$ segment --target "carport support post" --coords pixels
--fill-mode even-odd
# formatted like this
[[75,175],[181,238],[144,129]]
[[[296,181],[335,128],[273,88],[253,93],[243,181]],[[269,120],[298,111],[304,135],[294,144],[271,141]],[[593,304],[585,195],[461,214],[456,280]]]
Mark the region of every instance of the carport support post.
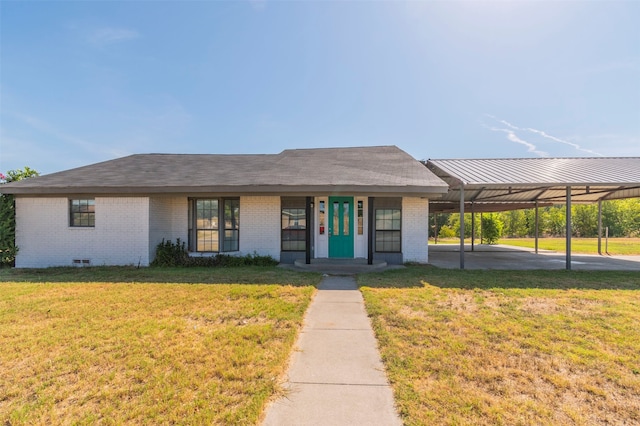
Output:
[[438,213],[436,212],[433,213],[434,217],[434,243],[437,244],[438,242],[438,232],[439,234],[438,225]]
[[472,201],[471,206],[471,251],[474,251],[475,235],[475,215],[473,203]]
[[602,199],[598,200],[598,232],[597,230],[598,238],[598,255],[602,255],[601,245],[602,233]]
[[567,186],[566,189],[566,243],[566,270],[571,270],[571,235],[572,231],[571,216],[571,186]]
[[462,184],[460,186],[460,269],[464,269],[464,234],[465,236],[464,227],[464,188]]
[[534,225],[535,231],[534,229],[535,237],[535,253],[538,254],[538,243],[539,223],[539,209],[538,200],[536,200],[535,203],[535,227]]

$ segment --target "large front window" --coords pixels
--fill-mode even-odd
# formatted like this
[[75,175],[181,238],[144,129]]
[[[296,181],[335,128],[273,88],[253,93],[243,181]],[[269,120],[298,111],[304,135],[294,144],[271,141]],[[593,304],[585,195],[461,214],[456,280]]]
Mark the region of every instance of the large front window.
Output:
[[[239,198],[211,198],[209,199],[191,199],[189,205],[189,251],[204,252],[226,252],[239,250]],[[222,224],[219,218],[223,218]]]

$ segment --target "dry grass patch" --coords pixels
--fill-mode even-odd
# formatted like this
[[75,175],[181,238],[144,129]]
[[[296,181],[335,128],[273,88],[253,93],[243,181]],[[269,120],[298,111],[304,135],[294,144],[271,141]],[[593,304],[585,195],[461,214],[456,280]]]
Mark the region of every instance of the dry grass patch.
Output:
[[403,419],[408,424],[483,424],[487,425],[546,424],[640,424],[640,276],[636,273],[551,273],[547,271],[447,271],[426,267],[410,267],[403,271],[391,271],[383,274],[359,276],[359,280]]
[[[61,283],[1,282],[0,287],[0,358],[0,424],[59,424],[128,423],[255,424],[268,398],[278,391],[277,377],[282,373],[304,314],[314,290],[314,286],[213,284]],[[308,275],[299,279],[310,284],[318,283],[318,276]]]

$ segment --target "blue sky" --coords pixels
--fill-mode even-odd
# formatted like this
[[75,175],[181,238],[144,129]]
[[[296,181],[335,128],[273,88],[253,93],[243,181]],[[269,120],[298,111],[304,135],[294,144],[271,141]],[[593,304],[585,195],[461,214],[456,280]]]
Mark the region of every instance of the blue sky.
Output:
[[161,152],[188,153],[276,153],[289,148],[382,145],[397,145],[416,158],[457,158],[567,156],[640,156],[640,8],[640,2],[541,2],[263,1],[5,1],[0,1],[0,171],[30,166],[44,174],[136,153]]

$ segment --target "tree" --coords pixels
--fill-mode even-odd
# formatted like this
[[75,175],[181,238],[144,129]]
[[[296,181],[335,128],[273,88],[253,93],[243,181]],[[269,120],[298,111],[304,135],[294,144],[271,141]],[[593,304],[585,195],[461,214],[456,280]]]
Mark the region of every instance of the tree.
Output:
[[438,234],[439,238],[454,238],[458,236],[459,236],[459,231],[457,232],[448,225],[444,225],[439,228],[439,232]]
[[432,222],[430,218],[430,236],[434,237],[443,237],[440,233],[441,229],[446,225],[451,214],[449,213],[435,213],[431,216],[434,218]]
[[544,232],[552,236],[565,236],[566,230],[565,205],[561,206],[544,207],[542,214],[541,221],[543,225]]
[[535,209],[527,209],[524,211],[525,215],[525,220],[526,236],[529,237],[534,237],[536,232],[536,230]]
[[[13,195],[7,194],[0,194],[0,267],[7,266],[15,266],[15,259],[18,249],[15,243],[15,204]],[[39,176],[38,172],[28,167],[21,170],[9,170],[6,175],[0,174],[0,184],[8,183],[17,181],[31,177]]]
[[598,223],[597,222],[597,204],[590,204],[588,205],[576,205],[572,207],[572,227],[573,235],[577,237],[592,237],[597,236]]
[[[442,226],[439,236],[445,238],[450,235],[451,231],[452,231],[455,237],[459,237],[460,233],[460,214],[451,214],[448,219],[447,225]],[[465,238],[470,238],[472,230],[472,215],[469,213],[464,213],[464,224]],[[479,213],[475,215],[475,225],[474,229],[476,238],[480,236],[479,221]]]
[[628,199],[612,201],[611,203],[615,203],[618,204],[620,215],[620,220],[621,234],[616,236],[634,237],[640,235],[640,198],[635,198],[633,199]]
[[482,221],[482,227],[483,237],[484,241],[488,244],[496,244],[498,240],[502,235],[503,228],[504,224],[500,219],[498,214],[493,213],[483,214]]
[[505,212],[500,215],[500,219],[504,224],[504,232],[507,236],[512,237],[525,237],[528,233],[528,229],[525,211],[523,210],[510,210],[512,211]]

